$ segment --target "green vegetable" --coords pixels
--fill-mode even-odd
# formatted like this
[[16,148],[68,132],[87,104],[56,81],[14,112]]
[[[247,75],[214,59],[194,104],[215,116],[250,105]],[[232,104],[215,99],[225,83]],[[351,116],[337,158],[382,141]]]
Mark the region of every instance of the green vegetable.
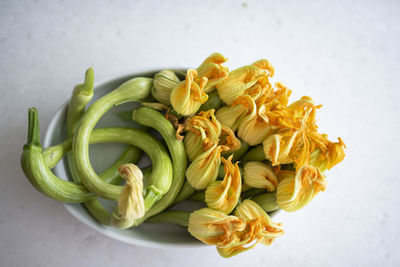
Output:
[[99,176],[104,182],[111,184],[120,184],[123,180],[120,175],[118,169],[120,165],[131,162],[132,163],[137,162],[142,154],[140,149],[137,148],[133,146],[128,146],[122,153],[114,162],[113,164],[109,166],[106,170],[102,172]]
[[176,131],[172,124],[159,112],[150,108],[143,107],[134,110],[132,113],[132,119],[142,125],[152,127],[160,133],[167,145],[173,162],[173,177],[172,184],[168,192],[163,196],[161,200],[154,205],[150,210],[148,210],[143,218],[136,222],[138,224],[147,218],[161,212],[171,205],[180,191],[184,180],[187,163],[185,148],[182,142],[176,139],[175,135]]
[[84,113],[86,106],[93,96],[94,74],[93,69],[89,68],[86,72],[85,76],[85,80],[83,84],[79,84],[74,88],[68,108],[67,115],[67,137],[73,136],[78,122],[80,120]]
[[176,198],[174,202],[174,204],[175,204],[179,203],[188,198],[196,192],[196,189],[195,189],[191,186],[187,180],[186,179],[182,187],[182,188]]
[[[84,85],[80,85],[76,86],[71,97],[70,103],[68,107],[67,118],[67,137],[73,137],[77,125],[84,113],[84,110],[87,104],[91,99],[93,95],[93,70],[89,69],[86,74]],[[123,229],[131,227],[134,223],[134,220],[130,219],[126,219],[120,215],[117,208],[115,216],[107,211],[99,200],[96,198],[83,203],[91,215],[99,221],[106,225],[113,225],[119,228]],[[135,161],[139,159],[141,152],[136,148],[132,147],[128,147],[122,155],[104,172],[100,176],[101,179],[107,183],[109,178],[111,182],[117,183],[122,181],[119,171],[119,166],[124,163],[125,157],[130,155],[134,156]],[[72,177],[75,182],[80,182],[80,175],[74,164],[73,153],[68,153],[68,161],[71,174]]]
[[[233,156],[232,161],[235,162],[241,159],[243,156],[248,150],[250,146],[246,142],[242,141],[241,142],[241,146],[237,151],[233,152]],[[229,155],[225,157],[228,158],[229,156]]]
[[[119,165],[129,162],[136,162],[139,158],[141,153],[139,149],[133,146],[128,146],[114,163],[105,171],[100,175],[101,179],[108,183],[115,184],[119,184],[122,180],[118,173],[118,169]],[[50,169],[54,168],[61,159],[71,150],[72,146],[72,138],[69,138],[62,143],[49,147],[42,151],[42,155],[45,165]],[[89,142],[91,144],[110,142],[107,131],[98,131],[96,128],[92,133]]]
[[[108,128],[98,129],[92,133],[98,132],[100,134],[107,134],[110,142],[126,143],[137,147],[147,153],[151,160],[153,165],[153,171],[147,182],[148,185],[146,189],[145,199],[146,209],[147,211],[162,195],[159,188],[166,190],[170,188],[172,180],[172,164],[167,152],[161,143],[155,138],[149,134],[140,130],[128,128],[120,128],[116,127],[114,128]],[[102,195],[98,194],[102,197],[111,200],[117,200],[122,190],[122,186],[111,185],[106,183],[96,174],[95,182]],[[112,194],[104,196],[104,195],[112,191]]]
[[82,186],[73,182],[63,180],[54,175],[47,166],[42,155],[42,148],[40,142],[40,134],[38,113],[35,108],[30,108],[28,115],[28,139],[27,143],[23,148],[23,152],[21,158],[21,166],[26,176],[35,188],[54,199],[62,202],[73,203],[80,203],[95,198],[95,195]]
[[203,111],[207,111],[211,109],[215,109],[216,110],[220,107],[221,107],[223,103],[221,99],[219,98],[217,90],[208,94],[208,100],[203,104],[201,106],[197,112]]
[[275,193],[265,193],[260,195],[259,195],[252,198],[252,200],[262,207],[266,212],[270,212],[275,211],[279,209],[279,206],[276,201],[276,197]]
[[196,192],[188,198],[189,200],[199,202],[205,202],[205,190],[201,190]]
[[[83,115],[87,104],[89,103],[93,96],[94,76],[93,68],[89,68],[86,72],[85,76],[85,80],[83,84],[79,84],[74,88],[67,111],[67,122],[66,126],[67,138],[72,137],[79,121]],[[72,153],[68,153],[68,163],[70,171],[72,177],[75,182],[80,182],[80,176],[75,167],[73,163]]]
[[[84,187],[76,183],[63,180],[54,175],[46,165],[41,152],[42,150],[39,139],[39,127],[38,114],[35,108],[29,109],[29,118],[28,141],[24,148],[21,160],[22,167],[27,177],[36,188],[52,198],[62,202],[75,203],[85,202],[96,197]],[[148,153],[153,162],[153,170],[149,182],[149,188],[153,186],[151,178],[155,177],[163,179],[160,183],[171,182],[172,178],[172,166],[169,158],[165,150],[158,140],[146,133],[140,130],[125,128],[106,128],[93,131],[93,140],[98,140],[100,136],[104,142],[111,142],[126,143],[138,146]],[[154,198],[148,198],[146,204],[148,210]],[[99,178],[105,187],[112,186],[123,189],[121,186],[116,186],[107,184]],[[67,140],[63,145],[67,147],[69,142]]]
[[[113,226],[120,229],[126,229],[132,227],[135,223],[135,221],[126,220],[117,215],[118,213],[117,209],[111,214],[101,203],[98,199],[94,199],[87,202],[85,202],[85,206],[88,210],[91,215],[98,221],[103,224],[109,226]],[[151,174],[151,168],[146,168],[142,170],[143,174],[143,180],[147,180]]]
[[266,189],[262,188],[251,188],[241,193],[241,199],[244,200],[248,198],[252,198],[261,194],[267,192]]
[[[76,128],[84,113],[87,104],[89,103],[93,96],[94,76],[94,72],[92,68],[90,68],[86,71],[84,84],[79,84],[74,88],[67,111],[67,122],[66,126],[67,138],[73,137]],[[140,156],[140,152],[136,147],[128,146],[125,150],[109,169],[102,173],[101,177],[106,183],[119,184],[122,180],[119,174],[118,169],[119,165],[130,161],[134,161],[138,160]],[[68,152],[68,162],[72,178],[76,182],[80,182],[80,176],[73,164],[73,154]]]
[[258,145],[249,150],[241,159],[242,162],[255,161],[261,161],[265,160],[265,156],[262,145]]
[[188,225],[190,213],[185,211],[165,211],[152,217],[146,220],[146,223],[171,223],[179,225],[184,227],[188,227]]
[[[94,102],[87,110],[82,118],[79,126],[73,140],[73,151],[74,164],[81,177],[83,183],[87,188],[101,197],[112,200],[117,200],[122,190],[121,186],[110,185],[101,180],[99,176],[94,171],[90,162],[88,150],[90,136],[94,127],[100,118],[110,109],[114,106],[127,102],[137,101],[146,97],[150,92],[153,79],[149,78],[132,78],[113,91]],[[145,200],[147,210],[169,190],[172,180],[172,169],[169,157],[162,145],[155,139],[146,133],[131,129],[136,137],[131,139],[135,145],[145,151],[149,155],[153,162],[154,169],[152,174],[149,179],[149,184],[146,189]]]

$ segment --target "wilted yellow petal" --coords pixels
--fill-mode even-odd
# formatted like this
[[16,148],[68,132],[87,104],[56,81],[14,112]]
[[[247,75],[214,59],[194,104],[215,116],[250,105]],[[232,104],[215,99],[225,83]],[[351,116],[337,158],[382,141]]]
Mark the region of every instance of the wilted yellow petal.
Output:
[[185,128],[187,132],[184,142],[186,149],[187,154],[190,160],[192,161],[198,156],[202,153],[207,150],[214,145],[218,143],[221,132],[221,124],[214,115],[215,109],[200,112],[198,115],[194,116],[187,121],[185,125]]
[[268,60],[264,59],[260,59],[252,64],[252,65],[257,67],[263,70],[267,70],[268,72],[268,76],[273,77],[274,75],[274,68],[270,62]]
[[261,219],[261,222],[263,225],[262,237],[264,238],[263,243],[269,246],[274,239],[284,234],[281,223],[274,223],[269,216],[264,210],[264,209],[255,202],[249,199],[245,199],[236,209],[234,215],[246,221],[256,220],[257,219]]
[[229,73],[229,69],[221,64],[225,63],[228,60],[224,56],[218,53],[212,53],[197,69],[199,75],[207,78],[208,80],[204,90],[207,94],[216,88],[215,87],[220,83],[227,77]]
[[247,199],[238,206],[235,211],[235,216],[236,216],[246,221],[246,228],[241,231],[237,231],[232,239],[233,241],[228,245],[224,247],[218,247],[217,249],[221,256],[226,257],[230,257],[238,254],[252,248],[256,245],[261,242],[266,245],[270,245],[276,237],[282,236],[284,232],[280,223],[273,223],[267,213],[255,202]]
[[245,66],[230,72],[228,77],[221,83],[217,87],[218,92],[219,96],[224,103],[231,105],[235,99],[246,92],[246,90],[251,89],[252,86],[256,84],[261,76],[265,76],[265,72],[261,69],[257,67],[249,65],[250,66]]
[[265,114],[265,106],[262,105],[258,108],[253,98],[248,95],[244,95],[235,100],[235,105],[241,105],[248,108],[248,113],[240,120],[238,128],[238,137],[252,146],[259,144],[266,138],[271,130],[271,127],[269,126],[268,119]]
[[276,134],[268,137],[263,143],[266,158],[271,160],[274,165],[290,163],[294,162],[297,170],[310,162],[310,154],[318,148],[326,152],[328,142],[326,138],[317,132],[317,127],[315,123],[316,110],[321,106],[315,106],[311,98],[305,96],[287,107],[278,104],[276,110],[266,113],[270,123],[275,129],[279,129]]
[[266,159],[270,160],[273,166],[281,164],[286,164],[294,162],[289,156],[291,150],[298,133],[298,131],[293,131],[287,130],[289,131],[282,132],[282,134],[274,134],[267,137],[263,142],[263,148]]
[[318,148],[313,151],[310,156],[310,164],[320,169],[321,172],[323,172],[330,169],[334,166],[339,163],[344,159],[345,155],[344,151],[345,145],[342,139],[338,137],[339,141],[335,143],[326,140],[326,149]]
[[208,208],[204,208],[191,213],[189,220],[189,225],[188,230],[194,237],[207,244],[216,246],[221,256],[226,257],[230,257],[252,248],[256,245],[261,242],[266,245],[270,245],[275,238],[284,234],[281,223],[273,223],[267,214],[254,202],[250,200],[246,200],[238,206],[235,212],[235,216],[229,216],[222,212]]
[[247,162],[244,166],[244,180],[245,184],[255,188],[264,188],[271,192],[275,191],[278,181],[277,177],[273,169],[269,165],[259,161],[253,161]]
[[201,241],[207,244],[212,245],[221,246],[225,246],[232,242],[233,235],[238,231],[244,230],[246,226],[245,222],[241,219],[234,216],[229,216],[222,212],[218,211],[208,208],[202,208],[202,209],[192,212],[189,218],[188,229],[189,233],[196,238]]
[[232,129],[224,125],[222,125],[220,139],[219,144],[227,147],[229,149],[224,152],[229,153],[237,151],[241,147],[241,143],[239,139],[235,136],[235,134]]
[[173,88],[177,86],[180,81],[173,71],[169,70],[162,70],[162,71],[156,74],[155,74],[153,82],[152,93],[153,97],[160,102],[164,104],[169,105],[170,103],[170,95]]
[[330,169],[337,164],[341,162],[344,158],[345,157],[344,148],[346,148],[346,147],[342,139],[339,136],[338,140],[340,140],[336,143],[330,143],[328,146],[328,162],[327,166],[328,170]]
[[126,179],[126,183],[118,200],[118,210],[120,214],[124,219],[129,220],[133,220],[138,219],[144,216],[145,212],[145,208],[143,194],[143,175],[139,167],[133,164],[130,163],[119,166],[119,172],[122,178]]
[[264,99],[263,100],[263,101],[266,106],[268,110],[273,110],[278,109],[281,107],[286,107],[289,101],[289,98],[291,94],[291,90],[285,86],[280,82],[279,82],[275,84],[276,90],[272,91],[271,92],[270,94],[266,94]]
[[276,195],[278,205],[284,210],[290,212],[295,211],[303,207],[311,201],[315,195],[321,191],[324,191],[327,183],[324,177],[318,169],[310,165],[305,165],[298,170],[294,177],[288,177],[279,182]]
[[224,246],[217,247],[218,253],[223,257],[228,258],[253,248],[258,244],[263,241],[262,231],[263,225],[260,218],[255,220],[247,221],[246,224],[246,228],[242,231],[238,231],[232,236],[231,241],[228,245]]
[[196,70],[190,68],[187,72],[186,79],[178,84],[172,91],[170,96],[170,100],[171,104],[175,111],[182,115],[187,116],[195,114],[202,104],[207,101],[208,95],[204,92],[204,88],[207,82],[207,78],[204,77],[198,78],[198,74]]
[[240,196],[242,183],[238,163],[234,165],[232,163],[232,156],[230,156],[227,161],[224,157],[222,160],[224,165],[225,175],[223,181],[216,181],[211,183],[207,188],[205,194],[205,201],[208,207],[221,211],[228,214],[234,209],[237,203]]
[[189,166],[186,171],[186,177],[188,181],[191,186],[198,190],[204,189],[212,182],[216,180],[218,173],[219,167],[221,163],[221,155],[220,157],[221,151],[225,148],[216,144],[197,157]]

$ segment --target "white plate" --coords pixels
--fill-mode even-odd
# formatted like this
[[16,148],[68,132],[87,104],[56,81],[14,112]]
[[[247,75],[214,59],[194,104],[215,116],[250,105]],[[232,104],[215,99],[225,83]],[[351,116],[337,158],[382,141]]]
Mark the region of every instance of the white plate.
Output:
[[[126,230],[121,230],[105,226],[96,221],[81,204],[65,204],[66,209],[75,217],[90,227],[109,237],[131,244],[147,247],[157,248],[198,247],[204,245],[191,236],[185,228],[170,224],[143,224],[137,227]],[[90,158],[94,169],[99,173],[112,163],[123,150],[125,146],[121,144],[98,144],[90,146]],[[53,118],[50,123],[45,136],[43,144],[44,148],[61,143],[65,140],[66,110],[68,104],[64,104],[58,111]],[[91,103],[102,96],[116,88],[121,84],[131,78],[143,76],[151,77],[160,70],[154,70],[121,76],[111,80],[95,84],[95,95]],[[138,127],[132,121],[123,121],[118,117],[117,112],[125,110],[130,111],[139,105],[134,103],[126,103],[110,110],[99,122],[96,127],[124,126],[133,127]],[[70,176],[66,159],[62,159],[59,163],[53,170],[56,175],[62,179],[68,180]],[[140,162],[146,164],[146,159]],[[105,205],[110,204],[105,201]]]

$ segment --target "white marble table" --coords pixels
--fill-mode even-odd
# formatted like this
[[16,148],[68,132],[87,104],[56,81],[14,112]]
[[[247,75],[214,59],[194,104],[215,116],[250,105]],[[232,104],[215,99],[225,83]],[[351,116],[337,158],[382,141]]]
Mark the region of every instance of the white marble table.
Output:
[[[234,266],[400,266],[400,214],[399,142],[400,60],[400,3],[396,1],[301,1],[198,1],[51,1],[20,1],[2,0],[0,4],[0,81],[1,98],[0,113],[0,266],[223,266],[227,264]],[[219,51],[231,60],[228,65],[233,69],[262,57],[270,59],[276,70],[276,77],[294,90],[293,99],[306,95],[312,95],[316,102],[324,105],[318,116],[321,131],[329,133],[332,138],[342,136],[348,146],[346,160],[328,175],[329,187],[303,210],[292,214],[283,213],[276,219],[284,223],[286,234],[270,247],[260,247],[228,260],[219,257],[214,248],[175,250],[157,250],[127,245],[101,235],[75,219],[60,204],[38,193],[25,179],[19,165],[19,157],[26,138],[27,108],[35,105],[39,110],[43,133],[55,111],[69,96],[73,85],[81,81],[84,70],[89,66],[94,66],[97,80],[103,80],[138,69],[171,66],[196,66],[213,51]]]

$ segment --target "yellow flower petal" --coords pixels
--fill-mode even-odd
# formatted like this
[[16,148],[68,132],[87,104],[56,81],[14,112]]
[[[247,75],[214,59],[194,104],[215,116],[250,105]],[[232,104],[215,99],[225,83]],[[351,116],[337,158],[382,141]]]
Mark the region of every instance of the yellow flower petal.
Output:
[[268,76],[273,77],[274,75],[274,68],[270,62],[268,60],[264,59],[260,59],[252,64],[252,65],[257,67],[263,70],[267,70],[268,72]]
[[196,238],[201,241],[207,244],[212,245],[221,246],[225,246],[232,242],[233,236],[235,232],[239,231],[244,230],[246,225],[243,220],[234,216],[229,216],[222,212],[218,211],[208,208],[202,208],[202,209],[192,212],[189,218],[188,229],[189,233]]
[[328,157],[327,155],[328,162],[327,167],[328,171],[330,169],[337,164],[341,162],[344,158],[345,157],[344,148],[346,148],[346,146],[341,138],[339,136],[338,140],[340,140],[336,143],[330,143],[328,146]]
[[207,78],[204,77],[198,78],[198,74],[196,70],[190,68],[187,72],[186,79],[178,84],[172,91],[170,96],[170,100],[171,104],[175,111],[184,116],[189,116],[195,114],[202,104],[206,102],[209,96],[204,92],[204,88],[207,82]]
[[276,237],[282,236],[284,232],[280,223],[273,223],[268,215],[258,204],[251,200],[245,200],[235,209],[235,216],[240,218],[246,221],[246,227],[244,230],[236,232],[232,241],[229,245],[222,247],[218,247],[217,249],[221,256],[226,257],[231,257],[252,248],[260,242],[266,245],[270,245]]
[[218,143],[221,132],[221,124],[217,119],[214,114],[215,110],[213,109],[207,111],[203,111],[188,120],[185,125],[185,129],[187,132],[184,142],[187,154],[190,160],[192,161],[198,156],[202,153],[207,150],[214,145]]
[[235,134],[232,129],[224,125],[222,125],[220,139],[219,144],[227,147],[229,149],[224,152],[225,153],[229,153],[237,151],[241,146],[241,142],[235,135]]
[[243,94],[254,85],[258,82],[260,76],[265,76],[265,72],[261,69],[257,67],[249,65],[250,66],[245,66],[230,72],[228,77],[221,83],[217,87],[218,93],[222,101],[230,106],[236,98]]
[[326,139],[326,150],[320,146],[313,151],[310,156],[310,164],[320,169],[321,172],[323,172],[330,169],[343,160],[345,156],[344,149],[346,147],[342,139],[338,137],[339,141],[334,143]]
[[292,131],[287,131],[281,133],[283,134],[274,134],[267,137],[263,142],[263,148],[266,159],[270,160],[273,166],[276,166],[280,164],[286,164],[294,162],[289,156],[289,154],[297,137],[298,131]]
[[264,209],[255,202],[249,199],[245,199],[236,209],[234,215],[246,221],[253,221],[251,220],[261,219],[261,223],[263,224],[264,230],[262,234],[265,239],[262,241],[267,241],[268,246],[273,240],[265,240],[267,239],[273,239],[280,236],[284,234],[281,223],[274,223],[269,216],[264,210]]
[[224,106],[218,109],[217,113],[216,111],[216,116],[218,120],[219,121],[224,125],[228,127],[234,131],[236,131],[238,127],[240,121],[247,112],[248,108],[245,107],[241,105],[238,105],[234,106]]
[[204,90],[207,94],[214,90],[216,86],[220,83],[227,77],[229,73],[229,69],[226,67],[221,65],[228,60],[222,55],[218,53],[212,53],[197,69],[199,75],[207,78],[208,80]]
[[190,161],[193,161],[200,155],[204,152],[203,147],[203,142],[205,138],[206,135],[202,128],[200,131],[203,131],[201,135],[198,135],[192,132],[187,132],[183,140],[184,140],[184,144],[186,153]]
[[145,212],[145,208],[143,194],[143,175],[139,167],[134,164],[129,163],[119,166],[119,172],[122,178],[126,179],[126,183],[118,200],[118,210],[121,216],[125,219],[129,220],[133,220],[138,219],[144,216]]
[[186,177],[188,181],[191,186],[198,190],[204,189],[212,182],[216,180],[218,173],[219,167],[221,163],[221,155],[220,157],[221,152],[224,147],[215,145],[197,157],[189,166],[186,171]]
[[234,209],[237,203],[240,196],[242,183],[238,163],[234,165],[232,163],[232,156],[230,156],[227,161],[224,157],[222,160],[224,165],[225,175],[223,181],[216,181],[211,183],[207,188],[205,194],[205,201],[208,207],[217,210],[221,211],[228,214]]
[[243,95],[236,100],[234,104],[239,104],[243,106],[248,108],[248,114],[246,115],[240,120],[238,128],[238,137],[252,146],[259,144],[267,137],[271,130],[271,127],[269,126],[268,119],[265,115],[265,106],[257,107],[255,102],[253,98],[248,95]]
[[271,192],[275,191],[278,181],[277,177],[272,168],[268,165],[262,162],[258,161],[247,162],[244,166],[244,182],[249,186],[256,188],[264,188]]
[[275,238],[284,234],[281,224],[272,222],[268,215],[254,202],[250,200],[246,200],[238,206],[235,212],[235,216],[229,216],[222,212],[208,208],[204,208],[191,213],[189,220],[189,225],[188,230],[194,237],[207,244],[216,246],[221,256],[226,257],[230,257],[252,248],[261,242],[266,245],[270,245]]
[[228,258],[253,248],[258,244],[263,241],[262,230],[263,226],[260,218],[255,220],[249,221],[246,222],[246,228],[242,231],[238,231],[233,235],[229,244],[225,246],[217,246],[217,250],[219,254],[223,257]]
[[305,165],[299,169],[295,175],[286,178],[279,182],[276,195],[278,205],[284,210],[290,212],[295,211],[303,207],[311,201],[315,195],[321,191],[324,191],[327,183],[324,177],[318,169],[310,165]]

